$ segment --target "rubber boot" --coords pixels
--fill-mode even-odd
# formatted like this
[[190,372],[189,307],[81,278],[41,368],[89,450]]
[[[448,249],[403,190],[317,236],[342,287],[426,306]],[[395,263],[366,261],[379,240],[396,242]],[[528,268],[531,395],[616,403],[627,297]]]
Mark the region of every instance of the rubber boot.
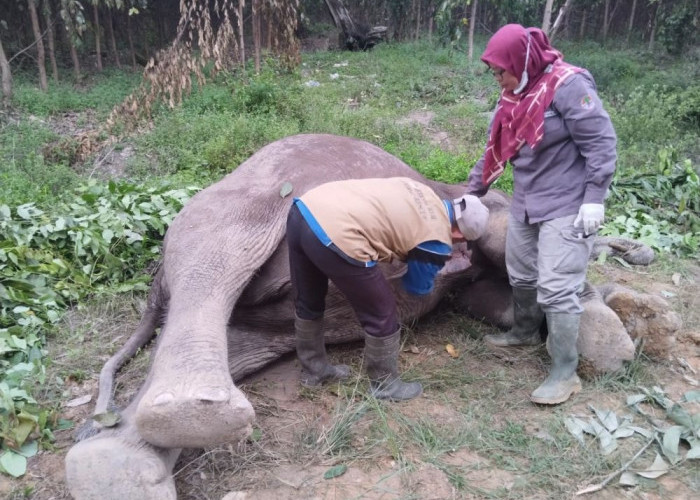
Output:
[[371,395],[379,399],[384,399],[396,401],[412,399],[422,394],[422,385],[416,381],[408,383],[401,381],[398,371],[398,358],[400,346],[400,328],[396,332],[386,337],[375,337],[365,333],[365,348],[364,357],[365,367],[370,380]]
[[306,387],[316,387],[325,382],[344,379],[350,376],[350,368],[346,365],[332,365],[328,363],[326,354],[324,338],[322,330],[323,326],[323,318],[312,320],[307,320],[295,317],[296,349],[298,358],[302,367],[301,374],[301,384]]
[[549,334],[547,340],[547,349],[552,361],[552,365],[548,376],[544,382],[531,394],[530,398],[534,403],[552,405],[561,403],[568,400],[570,396],[581,390],[581,382],[576,372],[578,364],[578,353],[576,345],[579,328],[580,314],[556,313],[546,313]]
[[501,347],[532,346],[541,344],[540,327],[544,318],[544,314],[540,306],[537,302],[537,290],[528,288],[514,288],[512,290],[513,297],[514,317],[513,327],[509,331],[501,333],[486,335],[483,340],[492,346]]

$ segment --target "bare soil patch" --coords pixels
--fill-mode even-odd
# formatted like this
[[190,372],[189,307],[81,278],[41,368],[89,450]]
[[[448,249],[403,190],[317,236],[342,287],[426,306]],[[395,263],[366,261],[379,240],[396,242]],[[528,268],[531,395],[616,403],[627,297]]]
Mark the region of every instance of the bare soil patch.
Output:
[[[642,439],[625,439],[614,456],[602,457],[594,440],[583,448],[568,435],[562,423],[564,416],[590,416],[589,404],[627,415],[626,396],[637,391],[636,384],[661,387],[677,402],[685,392],[696,388],[700,372],[700,347],[698,337],[700,284],[697,266],[689,266],[675,285],[671,276],[675,271],[656,264],[649,269],[626,269],[610,263],[591,265],[593,279],[618,282],[647,293],[661,293],[683,317],[684,326],[669,360],[638,360],[640,374],[584,381],[584,390],[570,401],[555,408],[534,406],[527,397],[547,373],[548,358],[544,349],[534,349],[507,362],[485,349],[480,337],[493,329],[455,313],[447,300],[437,311],[407,331],[401,361],[406,377],[424,383],[424,396],[404,403],[384,403],[366,398],[366,379],[360,375],[352,382],[310,390],[299,386],[299,368],[294,354],[287,356],[239,384],[256,408],[257,418],[253,436],[241,445],[205,450],[186,450],[174,470],[180,499],[384,499],[571,498],[578,489],[597,482],[631,458],[642,445]],[[124,334],[137,325],[138,312],[126,302],[96,312],[100,320],[76,314],[65,327],[74,331],[65,338],[80,337],[87,362],[83,380],[67,380],[61,398],[63,403],[88,393],[96,398],[96,381],[101,363],[124,339]],[[10,498],[67,499],[63,459],[73,442],[72,431],[57,431],[54,451],[44,451],[30,460],[28,474],[20,480],[3,479],[0,490]],[[582,498],[607,499],[618,498],[683,499],[696,497],[700,486],[699,469],[686,462],[660,479],[629,489],[612,482],[605,490]],[[119,375],[119,404],[124,404],[138,388],[147,369],[148,350]],[[78,346],[66,340],[50,345],[57,361],[53,368],[65,375],[78,369],[69,353]],[[359,373],[362,344],[330,347],[330,357],[350,364]],[[80,425],[89,417],[93,403],[63,409],[62,416]],[[647,468],[656,452],[652,447],[637,460],[636,468]],[[338,464],[348,467],[344,474],[324,480],[327,471]],[[450,342],[459,354],[452,358],[444,348]],[[660,420],[664,412],[651,409]]]

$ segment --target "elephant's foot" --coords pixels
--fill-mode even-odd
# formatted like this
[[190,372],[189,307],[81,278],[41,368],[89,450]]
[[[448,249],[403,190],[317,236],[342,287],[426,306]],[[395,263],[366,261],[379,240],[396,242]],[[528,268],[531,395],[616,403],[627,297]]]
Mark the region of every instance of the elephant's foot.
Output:
[[157,446],[169,448],[200,448],[238,442],[250,435],[255,414],[252,406],[245,396],[233,383],[228,371],[221,372],[213,369],[194,372],[183,367],[179,370],[172,370],[168,376],[156,376],[139,402],[136,412],[136,424],[140,436],[148,442]]
[[175,500],[177,496],[171,470],[179,450],[167,450],[159,451],[144,443],[135,445],[118,436],[114,435],[107,437],[96,437],[76,444],[66,455],[66,479],[71,495],[77,500],[91,500],[95,499],[108,500]]

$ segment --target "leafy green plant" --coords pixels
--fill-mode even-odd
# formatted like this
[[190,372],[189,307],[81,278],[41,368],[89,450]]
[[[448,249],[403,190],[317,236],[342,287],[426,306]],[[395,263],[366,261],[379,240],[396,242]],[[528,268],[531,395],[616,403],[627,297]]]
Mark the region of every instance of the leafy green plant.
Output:
[[196,188],[174,189],[166,184],[156,187],[148,187],[113,181],[105,185],[93,182],[80,187],[75,198],[56,206],[51,216],[31,202],[13,208],[0,204],[0,414],[4,417],[0,435],[3,449],[7,450],[0,463],[9,474],[19,473],[26,446],[37,439],[50,437],[51,412],[39,406],[31,394],[35,382],[42,384],[46,372],[42,362],[45,335],[60,318],[63,311],[68,305],[90,294],[109,289],[117,291],[144,290],[149,277],[141,273],[142,269],[159,255],[161,239],[168,224]]
[[622,236],[640,240],[656,250],[689,256],[696,255],[700,246],[700,180],[689,159],[680,162],[675,151],[666,149],[660,151],[656,168],[645,172],[631,173],[628,177],[615,180],[610,190],[611,194],[610,203],[612,215],[601,233],[611,236]]

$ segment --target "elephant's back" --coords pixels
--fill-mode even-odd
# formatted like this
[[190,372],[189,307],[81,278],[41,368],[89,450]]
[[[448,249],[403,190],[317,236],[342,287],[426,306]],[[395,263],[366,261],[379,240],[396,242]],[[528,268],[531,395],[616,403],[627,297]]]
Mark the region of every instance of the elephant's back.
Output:
[[220,181],[199,192],[185,206],[172,223],[166,236],[164,261],[172,278],[173,268],[182,269],[212,257],[216,261],[212,266],[227,271],[233,266],[247,268],[246,273],[255,271],[271,254],[284,237],[286,217],[293,198],[320,184],[331,181],[354,178],[389,177],[404,176],[426,182],[422,176],[396,157],[374,145],[358,139],[324,134],[305,134],[287,137],[265,146]]

